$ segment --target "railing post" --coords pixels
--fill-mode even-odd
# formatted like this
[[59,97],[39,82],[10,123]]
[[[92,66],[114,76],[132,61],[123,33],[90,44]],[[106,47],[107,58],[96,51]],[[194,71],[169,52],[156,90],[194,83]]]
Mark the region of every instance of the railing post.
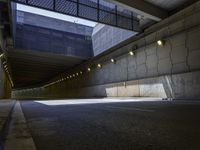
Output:
[[79,0],[77,0],[77,15],[79,18]]

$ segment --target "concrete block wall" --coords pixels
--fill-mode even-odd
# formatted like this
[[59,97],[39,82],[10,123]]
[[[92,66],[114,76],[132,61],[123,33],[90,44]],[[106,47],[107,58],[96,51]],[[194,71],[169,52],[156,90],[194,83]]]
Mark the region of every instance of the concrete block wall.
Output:
[[35,26],[39,27],[46,28],[54,30],[57,30],[65,32],[77,34],[87,36],[91,36],[92,34],[93,28],[88,26],[85,26],[80,24],[76,24],[66,21],[61,20],[48,17],[43,16],[21,11],[18,10],[16,13],[17,13],[16,18],[18,23],[23,24]]
[[[193,5],[170,17],[154,25],[146,30],[142,34],[131,39],[128,44],[124,45],[108,55],[96,58],[91,62],[73,69],[69,74],[77,73],[75,71],[85,70],[89,66],[99,63],[103,65],[102,69],[92,68],[92,71],[88,73],[85,72],[83,75],[70,80],[67,80],[49,87],[32,90],[17,91],[13,92],[13,96],[20,97],[25,95],[28,96],[34,96],[33,91],[37,94],[38,97],[42,96],[50,98],[63,97],[72,97],[115,96],[151,96],[167,98],[168,97],[178,99],[200,99],[200,62],[198,59],[200,55],[200,46],[199,42],[200,34],[200,18],[200,6],[200,2],[198,2]],[[129,56],[128,52],[134,45],[138,46],[135,56]],[[156,41],[160,39],[165,39],[166,43],[163,47],[157,46]],[[113,64],[108,60],[113,57],[116,58],[116,64]]]
[[93,48],[94,56],[96,56],[100,54],[110,48],[114,46],[136,34],[136,32],[131,31],[110,26],[108,25],[98,24],[96,25],[98,26],[94,27],[92,36]]
[[169,98],[189,100],[200,100],[199,94],[200,84],[200,71],[196,72],[192,72],[186,73],[181,74],[167,75],[156,77],[137,80],[107,84],[90,86],[86,87],[76,88],[66,88],[65,84],[50,87],[49,89],[44,88],[26,89],[27,90],[16,91],[12,92],[12,98],[29,98],[33,99],[40,98],[75,98],[106,97],[154,97]]

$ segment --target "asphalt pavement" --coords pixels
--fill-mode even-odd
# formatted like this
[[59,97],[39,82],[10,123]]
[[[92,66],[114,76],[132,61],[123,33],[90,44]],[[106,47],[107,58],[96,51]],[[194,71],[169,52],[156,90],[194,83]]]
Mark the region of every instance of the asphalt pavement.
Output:
[[124,101],[97,103],[68,103],[69,100],[64,100],[57,103],[54,101],[20,101],[22,108],[29,129],[34,141],[37,150],[200,150],[200,102],[187,101],[130,101],[122,102]]

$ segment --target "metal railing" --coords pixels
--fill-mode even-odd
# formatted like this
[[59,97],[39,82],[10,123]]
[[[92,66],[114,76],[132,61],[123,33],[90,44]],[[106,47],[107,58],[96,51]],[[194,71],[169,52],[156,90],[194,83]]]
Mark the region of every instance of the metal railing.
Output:
[[134,13],[128,10],[123,9],[120,7],[105,0],[11,0],[11,1],[22,4],[52,11],[64,14],[81,18],[93,21],[100,23],[109,25],[138,32],[139,30],[139,21]]

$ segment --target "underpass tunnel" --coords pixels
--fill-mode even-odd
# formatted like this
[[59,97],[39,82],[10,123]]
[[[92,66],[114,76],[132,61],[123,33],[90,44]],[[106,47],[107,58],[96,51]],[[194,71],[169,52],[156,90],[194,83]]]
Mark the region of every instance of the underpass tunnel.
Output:
[[200,133],[199,129],[200,121],[197,116],[199,112],[200,88],[200,44],[199,40],[200,34],[200,0],[194,0],[134,0],[130,1],[116,0],[0,0],[0,150],[16,150],[21,149],[34,150],[69,149],[73,150],[80,149],[120,149],[134,149],[138,150],[145,149],[149,150],[158,149],[181,149],[194,150],[200,148],[198,141]]
[[[194,1],[186,1],[162,4],[154,2],[144,2],[143,7],[141,6],[140,2],[136,2],[135,7],[129,7],[134,4],[124,4],[120,1],[109,2],[107,1],[75,1],[57,2],[49,1],[49,3],[37,1],[21,1],[13,0],[8,3],[1,2],[2,11],[1,15],[2,21],[1,29],[2,33],[2,59],[3,68],[7,68],[8,78],[12,87],[12,92],[8,92],[12,98],[74,98],[105,97],[159,97],[165,99],[199,99],[198,74],[199,65],[198,56],[198,30],[198,13],[198,2]],[[154,11],[161,12],[157,15]]]

